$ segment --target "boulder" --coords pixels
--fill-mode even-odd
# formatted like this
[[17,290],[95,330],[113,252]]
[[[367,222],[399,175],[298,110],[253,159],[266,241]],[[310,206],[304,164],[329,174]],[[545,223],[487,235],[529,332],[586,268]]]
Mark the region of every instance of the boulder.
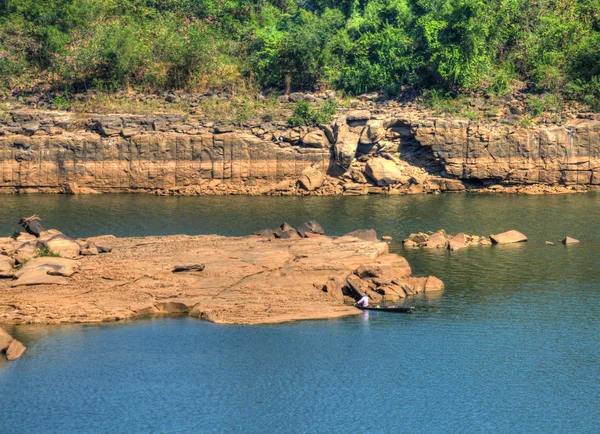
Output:
[[38,257],[30,260],[19,270],[15,273],[15,277],[19,278],[31,271],[36,270],[45,271],[48,275],[70,277],[78,271],[79,265],[77,261],[65,258],[55,257]]
[[303,170],[301,175],[298,181],[301,187],[308,191],[313,191],[321,187],[324,183],[325,179],[322,173],[312,167],[308,167]]
[[313,148],[329,148],[330,144],[325,132],[319,129],[317,129],[307,133],[307,134],[303,136],[302,141],[302,145]]
[[367,265],[362,265],[357,268],[353,273],[362,279],[371,278],[383,277],[384,273],[382,269],[378,266],[373,264]]
[[10,361],[15,360],[21,357],[24,352],[25,352],[26,348],[22,343],[15,339],[13,339],[6,351],[6,358]]
[[339,280],[334,278],[330,278],[327,282],[325,286],[326,292],[339,302],[344,304],[344,296],[343,292],[342,287],[343,286]]
[[344,123],[337,126],[337,139],[333,147],[335,163],[340,167],[345,170],[349,168],[356,155],[357,147],[358,147],[359,135],[351,132],[348,126]]
[[424,291],[429,293],[442,291],[445,287],[443,282],[438,278],[434,276],[428,276],[426,282],[425,281]]
[[366,175],[374,181],[377,186],[385,186],[395,184],[402,176],[401,170],[398,167],[393,161],[382,158],[373,158],[366,163],[365,170]]
[[297,232],[303,237],[307,237],[307,234],[315,234],[324,235],[325,231],[319,223],[313,220],[302,223],[302,224],[297,227]]
[[450,238],[447,245],[449,250],[455,251],[468,246],[469,240],[467,235],[463,233],[460,233]]
[[512,243],[527,242],[527,237],[523,234],[515,230],[511,230],[509,231],[495,235],[490,235],[490,238],[493,244],[505,244]]
[[294,92],[289,95],[289,100],[293,102],[297,102],[303,100],[305,96],[305,94],[301,92]]
[[360,239],[364,241],[369,241],[376,242],[380,240],[378,240],[376,231],[373,229],[360,229],[353,231],[346,234],[344,236],[352,237]]
[[576,239],[572,238],[568,236],[566,236],[561,242],[566,245],[569,245],[576,244],[580,243],[580,241]]
[[14,338],[1,328],[0,329],[0,352],[1,352],[5,351],[13,340],[13,339]]
[[61,233],[44,238],[40,238],[39,243],[46,247],[53,252],[58,254],[62,257],[67,258],[73,258],[79,256],[81,248],[77,242],[71,238]]
[[445,231],[442,229],[430,235],[426,243],[421,247],[430,248],[446,248],[448,245],[449,238]]
[[370,145],[375,144],[382,140],[385,137],[386,131],[383,127],[383,121],[379,120],[369,120],[366,126],[363,130],[360,137],[359,145]]
[[13,268],[13,264],[9,257],[2,255],[0,255],[0,278],[10,278],[14,276],[15,269]]
[[29,241],[24,243],[23,243],[17,247],[17,248],[14,252],[13,257],[19,261],[19,262],[23,262],[32,258],[37,254],[37,241]]
[[52,275],[47,274],[47,270],[39,270],[35,269],[27,272],[23,274],[16,280],[11,283],[11,287],[23,286],[42,285],[52,285],[56,284],[63,285],[68,284],[68,279],[64,277],[60,276]]
[[71,195],[76,195],[81,194],[81,191],[76,183],[68,183],[63,186],[63,190],[64,194]]
[[356,121],[366,121],[370,119],[371,119],[371,112],[368,110],[356,110],[348,112],[346,120],[351,122]]
[[352,274],[347,277],[347,283],[349,287],[352,291],[352,295],[357,298],[361,297],[363,293],[367,292],[369,289],[369,283],[361,278],[354,274]]
[[283,222],[280,226],[280,227],[274,230],[274,235],[276,238],[287,239],[295,239],[300,238],[300,236],[296,230],[292,226],[285,222]]

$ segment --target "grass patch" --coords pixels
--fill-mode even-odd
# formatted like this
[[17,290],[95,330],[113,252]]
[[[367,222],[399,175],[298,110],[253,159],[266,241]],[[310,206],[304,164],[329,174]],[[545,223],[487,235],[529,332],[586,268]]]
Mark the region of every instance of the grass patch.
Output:
[[36,258],[41,257],[60,257],[60,254],[52,251],[48,246],[44,246],[39,249],[39,251],[35,256]]

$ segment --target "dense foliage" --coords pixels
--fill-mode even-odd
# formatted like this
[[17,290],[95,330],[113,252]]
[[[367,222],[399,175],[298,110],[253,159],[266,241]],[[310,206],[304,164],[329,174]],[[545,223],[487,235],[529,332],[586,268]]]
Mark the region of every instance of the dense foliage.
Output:
[[194,90],[221,89],[233,90],[261,88],[298,89],[333,88],[352,93],[383,90],[394,93],[402,86],[463,90],[484,90],[498,94],[507,93],[515,82],[527,83],[534,91],[550,93],[595,104],[600,96],[600,0],[201,0],[0,0],[0,79],[3,87],[24,88],[38,82],[69,88],[121,89],[131,86],[159,89],[184,88]]

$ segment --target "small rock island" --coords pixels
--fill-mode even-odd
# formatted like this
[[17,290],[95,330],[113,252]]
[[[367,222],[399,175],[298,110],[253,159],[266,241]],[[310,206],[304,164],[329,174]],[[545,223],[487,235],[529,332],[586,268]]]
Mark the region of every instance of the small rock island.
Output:
[[285,223],[273,230],[264,230],[248,237],[200,236],[152,236],[133,238],[118,238],[110,235],[74,240],[56,230],[42,230],[39,235],[23,233],[0,240],[0,324],[43,324],[115,321],[156,314],[185,314],[222,324],[263,324],[298,320],[336,318],[360,313],[350,304],[365,291],[373,302],[395,302],[421,292],[440,292],[445,286],[437,277],[414,277],[408,263],[403,257],[389,252],[387,243],[378,241],[375,230],[358,230],[341,237],[327,237],[318,223],[311,221],[294,228]]

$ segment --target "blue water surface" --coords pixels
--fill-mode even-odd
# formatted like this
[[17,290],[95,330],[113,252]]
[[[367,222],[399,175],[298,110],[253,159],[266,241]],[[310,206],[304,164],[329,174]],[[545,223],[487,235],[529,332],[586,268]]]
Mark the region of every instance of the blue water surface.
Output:
[[[100,201],[44,197],[11,198],[0,210],[0,220],[8,231],[15,217],[37,209],[49,225],[81,237],[110,231],[122,235],[144,235],[148,233],[218,233],[237,236],[288,218],[294,223],[316,217],[330,233],[338,234],[351,229],[371,226],[398,239],[413,231],[440,229],[481,235],[518,228],[531,238],[527,244],[446,251],[405,250],[397,243],[390,249],[406,256],[416,274],[433,274],[444,280],[447,289],[434,297],[417,297],[408,301],[416,307],[414,315],[364,313],[352,318],[262,326],[224,326],[185,317],[165,317],[106,325],[20,326],[10,331],[30,347],[21,360],[0,366],[0,432],[83,433],[195,432],[206,433],[355,433],[438,432],[597,433],[600,426],[600,244],[600,196],[593,194],[561,197],[523,197],[455,195],[390,198],[285,198],[268,200],[180,198],[102,197]],[[558,241],[566,234],[582,239],[578,246],[545,245],[544,240]]]

